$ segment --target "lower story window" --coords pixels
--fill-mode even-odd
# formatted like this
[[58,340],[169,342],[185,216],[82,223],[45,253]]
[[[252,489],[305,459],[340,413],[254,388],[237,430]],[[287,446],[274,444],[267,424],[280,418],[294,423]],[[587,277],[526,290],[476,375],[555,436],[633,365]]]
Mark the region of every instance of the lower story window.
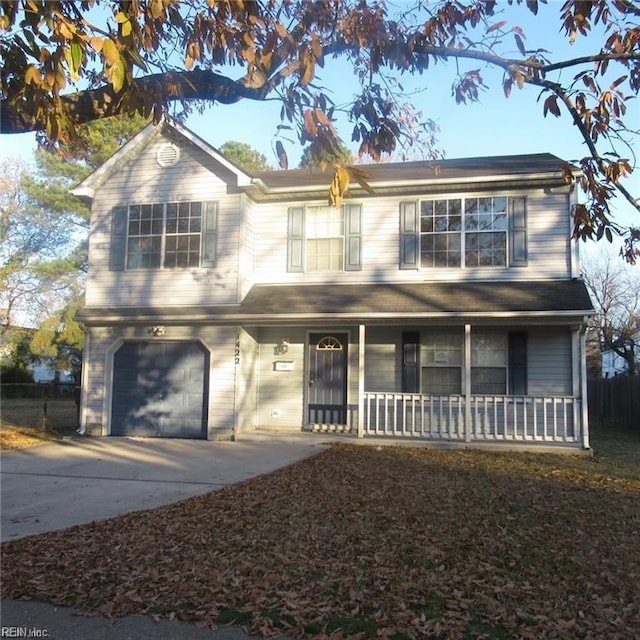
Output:
[[502,395],[507,393],[507,336],[503,334],[497,334],[477,332],[472,332],[471,341],[471,393],[475,395]]
[[458,332],[439,332],[424,336],[421,352],[422,368],[422,392],[431,395],[456,395],[462,393],[463,336]]
[[[471,395],[504,395],[508,393],[516,395],[523,395],[527,393],[526,376],[526,334],[519,332],[505,332],[486,330],[480,330],[471,332],[470,377]],[[419,351],[420,388],[423,393],[431,395],[457,395],[463,393],[465,372],[464,365],[464,334],[460,331],[412,332],[412,339]],[[403,367],[415,367],[414,361],[408,362],[405,353],[403,357]]]

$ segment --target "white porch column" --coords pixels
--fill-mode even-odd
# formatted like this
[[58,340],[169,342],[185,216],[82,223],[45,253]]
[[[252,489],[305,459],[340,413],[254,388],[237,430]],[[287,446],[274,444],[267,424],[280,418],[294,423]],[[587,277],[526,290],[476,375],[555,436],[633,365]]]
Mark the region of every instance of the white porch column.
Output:
[[580,409],[574,402],[574,425],[580,425],[582,445],[585,449],[589,449],[589,433],[588,412],[587,389],[586,350],[586,319],[583,325],[572,330],[572,375],[573,379],[572,390],[573,395],[576,400],[580,399]]
[[464,383],[463,392],[465,400],[465,409],[464,418],[465,422],[464,429],[466,442],[470,442],[472,434],[471,405],[471,324],[465,324],[464,353]]
[[360,438],[364,437],[365,423],[364,424],[365,402],[364,396],[365,390],[365,325],[360,323],[359,328],[358,368],[358,410],[357,433],[357,437]]
[[587,319],[585,318],[584,323],[580,331],[580,351],[581,355],[580,362],[581,384],[582,430],[582,444],[584,449],[590,448],[590,437],[589,428],[588,405],[587,377],[586,354],[586,325]]

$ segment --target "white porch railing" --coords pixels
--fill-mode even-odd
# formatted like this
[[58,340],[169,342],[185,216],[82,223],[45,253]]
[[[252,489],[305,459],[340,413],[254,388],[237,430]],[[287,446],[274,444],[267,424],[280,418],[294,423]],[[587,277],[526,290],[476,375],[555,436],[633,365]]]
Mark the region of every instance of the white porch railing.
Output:
[[364,392],[364,436],[389,436],[474,442],[489,441],[556,442],[578,444],[580,440],[580,399],[563,396],[549,397],[527,396],[471,396],[468,408],[465,397],[460,395],[440,396],[417,394]]

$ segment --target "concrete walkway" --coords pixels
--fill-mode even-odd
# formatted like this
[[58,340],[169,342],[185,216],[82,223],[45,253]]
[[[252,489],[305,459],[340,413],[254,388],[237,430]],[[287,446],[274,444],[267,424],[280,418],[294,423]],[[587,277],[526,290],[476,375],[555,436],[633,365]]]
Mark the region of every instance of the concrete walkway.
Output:
[[212,491],[281,468],[319,452],[332,437],[319,434],[304,433],[287,435],[250,432],[234,442],[191,440],[105,437],[101,438],[78,438],[22,449],[3,452],[1,459],[1,540],[6,541],[35,534],[106,519],[128,512],[153,508]]
[[[5,541],[109,518],[133,511],[153,508],[205,493],[270,472],[316,454],[324,448],[323,444],[339,438],[324,434],[273,434],[251,432],[232,442],[130,438],[79,438],[1,453],[1,539]],[[157,623],[148,617],[134,616],[113,620],[79,615],[71,609],[35,602],[2,600],[0,612],[0,624],[3,633],[15,633],[14,637],[44,637],[57,640],[244,640],[253,639],[236,626],[213,631],[178,622],[162,621]]]

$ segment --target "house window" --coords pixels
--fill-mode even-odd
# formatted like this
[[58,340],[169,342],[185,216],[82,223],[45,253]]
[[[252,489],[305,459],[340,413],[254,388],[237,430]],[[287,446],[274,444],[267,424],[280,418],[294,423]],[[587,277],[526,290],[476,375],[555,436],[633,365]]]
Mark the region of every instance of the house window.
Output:
[[526,222],[525,201],[524,197],[473,197],[423,200],[419,202],[402,202],[400,208],[400,266],[404,269],[433,268],[465,268],[501,266],[526,266]]
[[316,272],[361,270],[361,207],[357,205],[346,205],[339,208],[323,206],[311,207],[290,207],[288,214],[288,246],[287,267],[289,272]]
[[507,201],[506,197],[465,198],[465,266],[469,267],[478,266],[506,266],[507,230]]
[[507,336],[503,334],[495,334],[479,332],[472,332],[471,339],[471,393],[475,395],[504,395],[507,391]]
[[420,226],[421,240],[421,267],[461,267],[462,230],[461,199],[452,200],[430,200],[421,202],[420,210],[421,222]]
[[458,332],[440,332],[426,335],[421,346],[422,379],[421,392],[432,395],[456,395],[462,393],[463,355],[463,336]]
[[[527,395],[527,364],[526,333],[478,330],[471,333],[470,375],[471,395]],[[464,337],[459,331],[437,331],[428,333],[404,332],[403,337],[404,360],[403,375],[408,375],[412,372],[406,368],[408,364],[412,364],[417,360],[412,356],[408,363],[406,351],[408,346],[416,345],[419,349],[420,377],[420,388],[423,393],[431,395],[457,395],[462,393],[464,374]],[[413,385],[405,384],[403,379],[403,392],[411,392]]]
[[110,268],[114,270],[165,269],[211,267],[215,265],[217,226],[217,202],[181,202],[134,205],[114,208],[112,218],[112,234]]
[[324,207],[309,207],[306,212],[306,272],[321,271],[342,271],[344,262],[344,208]]

